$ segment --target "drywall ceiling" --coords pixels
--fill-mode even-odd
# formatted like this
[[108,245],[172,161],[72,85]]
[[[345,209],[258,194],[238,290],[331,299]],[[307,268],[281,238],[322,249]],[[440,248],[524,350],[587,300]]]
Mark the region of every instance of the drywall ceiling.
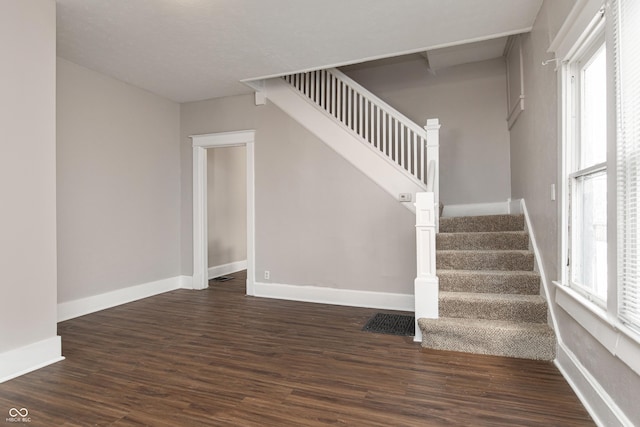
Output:
[[221,0],[57,0],[57,55],[73,62],[179,102],[199,100],[252,92],[240,81],[306,70],[350,64],[369,60],[422,51],[529,31],[543,0]]

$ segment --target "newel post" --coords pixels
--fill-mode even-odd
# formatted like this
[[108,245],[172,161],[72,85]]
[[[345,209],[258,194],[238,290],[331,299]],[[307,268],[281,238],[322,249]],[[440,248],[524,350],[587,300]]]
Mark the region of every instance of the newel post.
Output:
[[441,126],[438,118],[431,118],[433,119],[428,119],[424,128],[426,132],[426,158],[428,163],[434,162],[435,168],[434,175],[435,179],[433,185],[434,198],[436,218],[436,230],[438,230],[439,218],[439,212],[440,214],[439,206],[440,202],[439,197],[439,130]]
[[416,193],[416,231],[417,253],[417,276],[414,283],[416,330],[414,341],[422,341],[422,335],[416,321],[420,318],[438,318],[438,299],[439,285],[436,273],[436,236],[437,210],[435,200],[435,196],[433,192]]

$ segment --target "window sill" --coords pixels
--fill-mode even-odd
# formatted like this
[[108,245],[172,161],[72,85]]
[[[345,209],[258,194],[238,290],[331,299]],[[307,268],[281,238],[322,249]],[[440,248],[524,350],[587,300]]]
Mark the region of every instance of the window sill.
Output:
[[592,302],[574,290],[554,280],[557,289],[555,301],[563,309],[609,351],[633,370],[636,374],[640,375],[640,336],[616,319],[610,318],[605,310]]

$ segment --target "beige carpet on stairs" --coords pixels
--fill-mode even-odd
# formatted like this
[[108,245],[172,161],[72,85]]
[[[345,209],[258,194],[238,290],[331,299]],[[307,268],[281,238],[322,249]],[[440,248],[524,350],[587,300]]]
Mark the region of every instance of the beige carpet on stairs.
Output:
[[541,360],[553,360],[555,356],[555,334],[547,323],[548,306],[540,294],[540,277],[533,269],[535,256],[529,249],[529,238],[524,229],[524,217],[520,215],[493,215],[455,218],[441,218],[437,244],[436,260],[440,287],[438,319],[419,319],[418,323],[423,335],[423,347],[436,349]]

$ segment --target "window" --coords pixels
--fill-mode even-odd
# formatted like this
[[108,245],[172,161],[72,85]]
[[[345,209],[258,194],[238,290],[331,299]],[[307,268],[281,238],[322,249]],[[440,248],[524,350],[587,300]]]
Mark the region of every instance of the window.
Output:
[[565,162],[568,217],[567,237],[569,247],[567,261],[569,285],[599,305],[605,306],[607,298],[607,73],[606,49],[604,35],[604,16],[600,18],[566,66],[567,87],[569,91],[565,108],[566,124],[569,128]]
[[[588,0],[575,26],[569,26],[565,35],[552,43],[553,49],[561,60],[563,189],[562,230],[562,284],[564,289],[570,288],[595,304],[589,304],[577,295],[572,299],[596,314],[587,328],[604,343],[618,343],[622,338],[607,333],[596,323],[601,319],[640,344],[640,42],[640,1],[636,0]],[[563,306],[576,316],[581,316],[566,298],[562,297]],[[568,291],[562,295],[576,295]],[[616,228],[608,231],[608,225]]]

